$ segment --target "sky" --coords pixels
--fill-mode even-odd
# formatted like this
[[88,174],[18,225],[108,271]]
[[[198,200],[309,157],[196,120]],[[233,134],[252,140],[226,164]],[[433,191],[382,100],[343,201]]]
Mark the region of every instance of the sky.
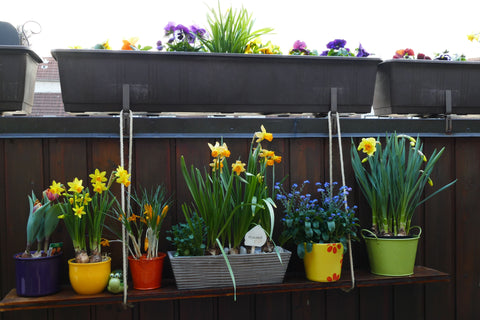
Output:
[[[399,1],[383,0],[293,0],[169,0],[127,0],[85,0],[81,1],[61,0],[2,0],[0,7],[0,21],[5,21],[17,26],[31,20],[38,22],[41,27],[41,32],[30,37],[31,49],[43,57],[50,56],[51,49],[62,49],[77,46],[87,49],[108,39],[112,49],[121,49],[123,39],[139,37],[138,44],[155,46],[157,40],[165,40],[163,28],[170,21],[188,26],[195,24],[206,28],[209,8],[217,8],[219,2],[223,12],[230,7],[239,8],[243,6],[252,14],[255,21],[254,29],[269,27],[274,29],[273,34],[261,37],[263,42],[271,41],[279,46],[286,55],[296,40],[305,41],[308,49],[325,50],[328,42],[335,39],[345,39],[351,49],[357,48],[359,43],[369,52],[382,59],[390,59],[397,49],[412,48],[416,53],[421,52],[431,56],[448,49],[450,53],[465,54],[467,58],[480,57],[480,43],[467,41],[467,34],[480,31],[480,0],[460,0],[454,1],[436,0]],[[35,24],[29,23],[34,31],[40,31]]]

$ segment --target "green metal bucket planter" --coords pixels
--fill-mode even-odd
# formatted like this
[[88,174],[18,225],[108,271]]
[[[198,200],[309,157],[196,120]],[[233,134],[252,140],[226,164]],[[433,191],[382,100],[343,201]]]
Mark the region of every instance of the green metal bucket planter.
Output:
[[365,241],[370,264],[371,273],[384,276],[405,276],[412,275],[413,273],[418,243],[421,233],[421,228],[416,226],[411,228],[419,231],[417,235],[398,238],[399,237],[379,238],[371,231],[364,229],[362,231],[362,236]]

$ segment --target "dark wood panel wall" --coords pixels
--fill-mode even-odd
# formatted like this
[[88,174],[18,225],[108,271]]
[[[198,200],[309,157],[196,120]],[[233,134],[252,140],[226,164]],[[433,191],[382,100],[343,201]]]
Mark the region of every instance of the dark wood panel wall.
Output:
[[[121,305],[112,305],[29,311],[8,312],[0,314],[1,320],[14,319],[159,319],[346,319],[480,319],[480,242],[477,237],[480,226],[480,216],[477,207],[480,184],[480,138],[439,135],[424,138],[426,153],[445,146],[446,150],[433,175],[434,185],[439,186],[457,178],[458,184],[420,207],[414,222],[424,227],[416,263],[452,274],[450,283],[359,288],[347,293],[339,290],[266,294],[239,296],[236,302],[230,297],[139,303],[125,310]],[[114,138],[45,138],[40,136],[33,138],[0,138],[0,293],[2,298],[15,285],[13,255],[25,248],[25,229],[28,213],[27,195],[33,190],[38,194],[54,179],[65,183],[76,177],[88,182],[88,174],[96,168],[109,171],[115,168],[120,162],[119,140]],[[182,219],[180,204],[189,199],[179,167],[180,155],[184,156],[188,164],[207,166],[210,159],[208,144],[220,139],[179,137],[165,138],[143,138],[134,140],[133,159],[133,185],[147,187],[165,183],[178,204],[172,209],[164,226],[164,231]],[[328,139],[324,137],[296,138],[274,138],[268,147],[284,158],[276,170],[277,179],[288,174],[287,184],[307,179],[313,182],[328,180]],[[347,136],[342,140],[347,184],[355,189],[349,201],[359,206],[359,216],[363,227],[369,227],[370,213],[355,183],[349,157],[351,138]],[[251,138],[232,138],[224,138],[232,152],[232,161],[239,156],[245,159]],[[73,255],[72,245],[61,222],[53,238],[66,244],[64,261]],[[355,268],[368,268],[364,243],[354,243]],[[120,246],[112,243],[113,268],[121,265]],[[302,272],[303,264],[294,253],[288,270]],[[334,144],[335,181],[341,181],[337,145]],[[160,244],[163,250],[173,249],[165,239]],[[282,213],[277,211],[277,235],[281,228],[280,221]],[[68,285],[66,262],[62,280]],[[167,263],[164,276],[173,277]]]

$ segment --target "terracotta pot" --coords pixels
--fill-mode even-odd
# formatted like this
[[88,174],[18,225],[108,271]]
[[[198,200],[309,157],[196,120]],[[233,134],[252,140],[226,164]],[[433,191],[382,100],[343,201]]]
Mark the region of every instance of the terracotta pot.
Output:
[[165,253],[158,253],[158,257],[147,259],[145,253],[140,259],[136,259],[131,256],[128,257],[129,261],[130,271],[132,276],[133,284],[134,289],[141,290],[150,290],[162,287],[161,286],[162,275],[163,267],[163,262],[166,255]]

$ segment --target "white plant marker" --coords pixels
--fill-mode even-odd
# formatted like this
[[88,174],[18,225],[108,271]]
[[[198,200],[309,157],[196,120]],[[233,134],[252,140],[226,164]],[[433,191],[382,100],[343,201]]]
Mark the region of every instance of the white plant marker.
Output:
[[255,247],[262,247],[266,242],[267,238],[266,233],[263,228],[259,225],[255,226],[251,230],[246,233],[244,242],[245,246],[251,246],[251,251],[252,255],[255,251]]

